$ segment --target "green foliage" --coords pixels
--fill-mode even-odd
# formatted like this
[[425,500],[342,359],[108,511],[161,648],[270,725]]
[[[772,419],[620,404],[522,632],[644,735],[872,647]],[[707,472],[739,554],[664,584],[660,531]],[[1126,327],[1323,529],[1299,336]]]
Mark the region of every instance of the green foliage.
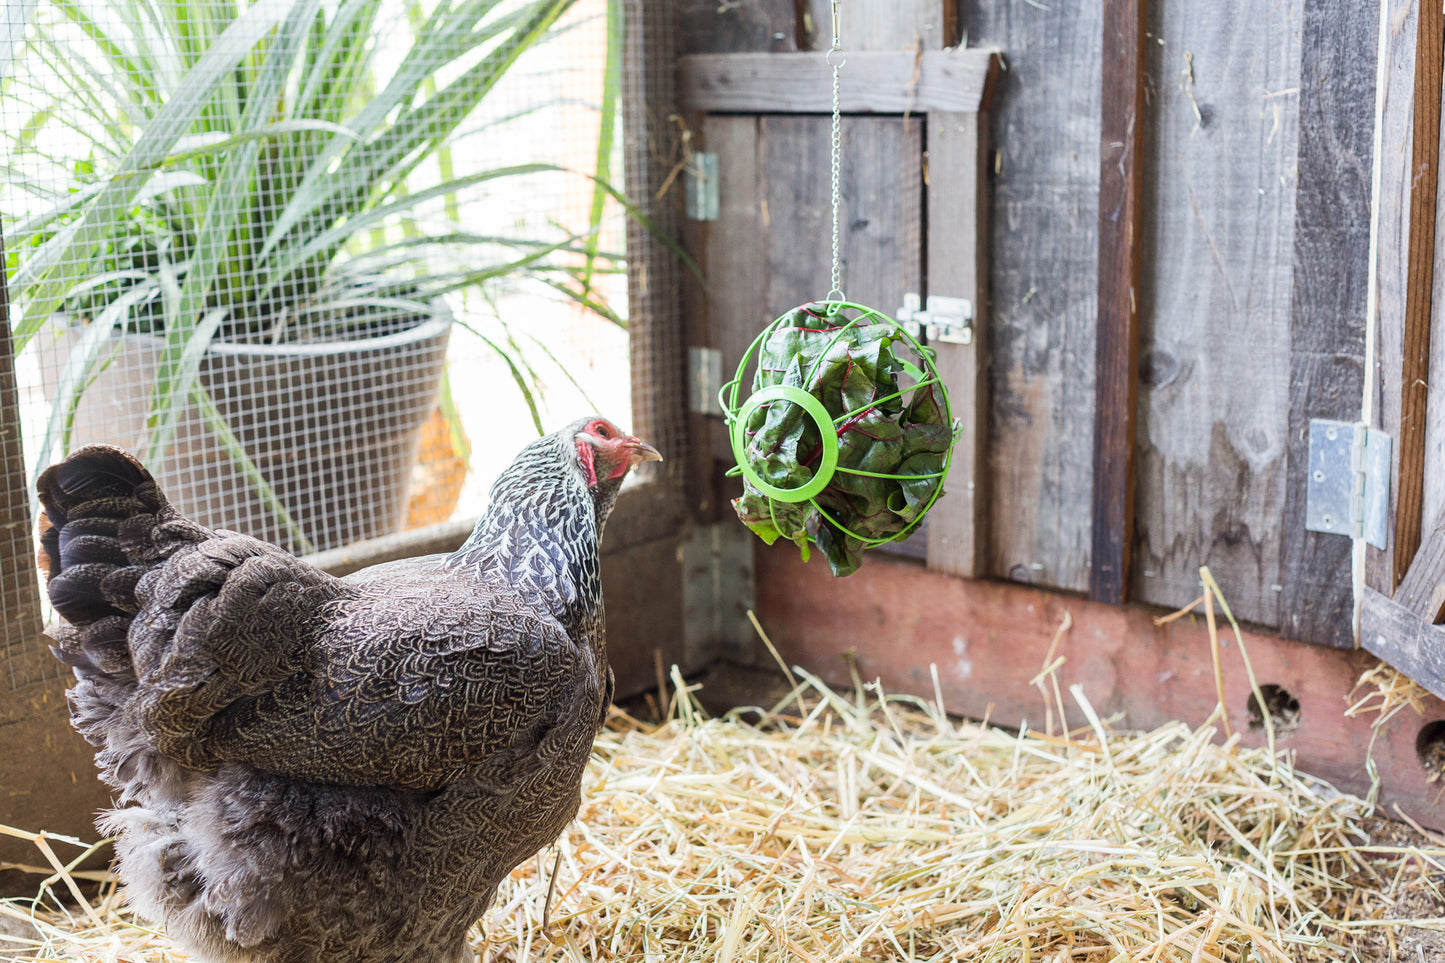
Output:
[[[56,316],[164,337],[165,347],[149,413],[152,461],[162,457],[186,400],[203,394],[196,372],[212,338],[271,343],[388,331],[426,313],[435,297],[500,278],[530,276],[615,319],[590,282],[599,265],[619,262],[596,247],[601,201],[594,205],[591,231],[547,241],[418,224],[434,208],[452,212],[459,192],[559,170],[546,164],[518,164],[451,177],[450,140],[525,51],[546,37],[574,0],[443,0],[410,8],[409,24],[378,0],[105,0],[50,0],[31,30],[27,53],[45,69],[11,76],[7,95],[29,101],[30,122],[7,135],[6,182],[28,202],[29,214],[7,231],[17,348]],[[69,377],[68,405],[103,363],[99,335]],[[47,129],[86,144],[89,156],[77,163],[46,155]],[[410,28],[412,41],[395,62],[378,63],[383,31]],[[30,170],[65,168],[71,185],[59,192],[27,181]],[[598,171],[606,176],[616,96],[608,96]],[[441,181],[419,190],[407,187],[420,166],[440,160]],[[62,413],[44,447],[48,452],[67,420]]]
[[[757,347],[755,391],[778,384],[801,388],[822,402],[832,420],[839,451],[837,468],[824,489],[810,501],[786,502],[766,496],[745,479],[743,496],[733,502],[737,516],[769,545],[781,536],[797,542],[807,558],[809,541],[822,549],[835,576],[856,572],[865,546],[888,541],[910,530],[937,496],[953,437],[943,386],[898,354],[899,328],[891,322],[848,324],[846,318],[826,315],[820,305],[805,305],[782,317]],[[813,477],[823,452],[819,426],[799,405],[776,400],[756,408],[746,428],[748,462],[766,484],[789,490],[799,489]]]

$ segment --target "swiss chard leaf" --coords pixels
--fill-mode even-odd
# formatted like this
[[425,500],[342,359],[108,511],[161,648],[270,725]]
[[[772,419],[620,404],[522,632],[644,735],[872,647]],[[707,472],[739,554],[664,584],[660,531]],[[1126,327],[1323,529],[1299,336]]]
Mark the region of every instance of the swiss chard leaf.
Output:
[[[940,383],[916,384],[908,375],[917,368],[899,357],[899,330],[891,323],[853,323],[844,315],[829,316],[820,304],[800,306],[780,320],[758,349],[754,391],[779,384],[802,388],[824,403],[838,442],[838,466],[825,488],[812,501],[788,503],[770,498],[745,479],[743,496],[733,502],[737,516],[769,545],[781,537],[793,540],[806,554],[809,542],[821,548],[835,576],[851,574],[861,563],[861,551],[868,545],[892,539],[911,527],[936,495],[953,438]],[[820,428],[801,406],[782,400],[758,406],[745,426],[746,457],[762,481],[782,489],[798,489],[812,478],[823,456]]]

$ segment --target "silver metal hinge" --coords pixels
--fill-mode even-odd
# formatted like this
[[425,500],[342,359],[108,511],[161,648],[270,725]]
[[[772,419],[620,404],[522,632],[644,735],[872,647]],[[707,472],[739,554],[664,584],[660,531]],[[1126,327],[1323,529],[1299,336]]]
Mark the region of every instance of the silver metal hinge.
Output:
[[1392,437],[1357,423],[1312,419],[1309,426],[1308,474],[1306,496],[1306,530],[1345,535],[1362,539],[1382,550],[1387,544],[1392,446]]
[[722,386],[722,357],[719,349],[694,346],[688,348],[689,376],[689,411],[696,414],[721,416],[723,412],[717,395]]
[[685,198],[685,214],[688,219],[698,221],[715,221],[719,218],[720,198],[719,160],[716,153],[698,152],[693,154],[684,172]]
[[973,342],[973,322],[974,314],[972,302],[965,298],[929,295],[925,309],[917,292],[907,292],[904,296],[904,304],[898,311],[896,318],[900,323],[912,323],[917,325],[920,339],[928,343],[947,343],[967,345]]

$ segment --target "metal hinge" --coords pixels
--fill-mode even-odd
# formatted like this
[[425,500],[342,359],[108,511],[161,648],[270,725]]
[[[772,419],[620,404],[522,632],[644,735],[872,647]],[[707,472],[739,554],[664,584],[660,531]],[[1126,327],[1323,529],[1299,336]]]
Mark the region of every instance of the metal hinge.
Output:
[[720,199],[719,159],[717,153],[697,152],[691,155],[691,160],[684,170],[685,200],[685,214],[688,219],[698,221],[716,221],[719,217]]
[[696,414],[721,416],[723,412],[718,396],[722,383],[722,358],[720,350],[706,347],[691,346],[688,350],[689,376],[689,411]]
[[1309,427],[1308,473],[1306,496],[1306,530],[1345,535],[1361,539],[1382,550],[1387,544],[1392,446],[1392,437],[1359,423],[1311,419]]
[[917,325],[920,339],[927,343],[947,343],[967,345],[973,342],[973,305],[969,299],[934,295],[928,296],[926,309],[922,305],[922,300],[916,292],[907,292],[904,296],[904,304],[898,311],[896,320],[902,323],[913,323]]

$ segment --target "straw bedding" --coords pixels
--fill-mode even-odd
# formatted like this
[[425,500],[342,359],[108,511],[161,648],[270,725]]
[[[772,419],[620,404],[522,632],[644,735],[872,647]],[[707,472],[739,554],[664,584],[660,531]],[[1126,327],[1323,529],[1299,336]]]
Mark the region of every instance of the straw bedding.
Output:
[[[473,937],[482,959],[496,961],[755,961],[954,960],[1044,963],[1423,960],[1445,922],[1438,885],[1445,876],[1445,853],[1415,833],[1401,846],[1368,840],[1364,804],[1293,770],[1287,760],[1177,723],[1146,733],[1111,733],[1076,689],[1070,695],[1091,725],[1073,734],[1017,733],[952,720],[935,705],[866,688],[845,696],[804,675],[789,701],[774,709],[707,718],[679,678],[672,721],[652,727],[618,711],[598,741],[579,818],[562,839],[548,929],[542,926],[554,856],[546,852],[516,870]],[[0,902],[0,933],[17,933],[0,946],[0,959],[160,962],[184,959],[163,938],[130,916],[112,883],[80,909],[57,895],[76,892],[87,880],[53,872],[37,901]],[[52,837],[39,839],[53,866],[77,854]],[[1404,893],[1413,894],[1412,927],[1392,918]]]

